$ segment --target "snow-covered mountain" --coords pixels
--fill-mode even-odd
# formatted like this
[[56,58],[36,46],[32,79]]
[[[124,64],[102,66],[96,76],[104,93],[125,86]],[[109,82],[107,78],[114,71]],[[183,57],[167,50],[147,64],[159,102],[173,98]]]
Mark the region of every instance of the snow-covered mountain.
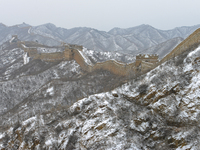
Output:
[[[200,115],[199,101],[200,73],[200,47],[193,48],[164,63],[148,73],[133,79],[119,77],[107,71],[100,70],[95,72],[89,73],[84,72],[75,61],[46,62],[39,60],[31,60],[26,64],[23,63],[23,58],[24,52],[19,48],[5,48],[0,51],[0,96],[0,149],[71,149],[83,150],[90,149],[114,149],[118,150],[125,149],[142,150],[146,149],[153,150],[184,150],[189,149],[198,150],[200,146],[200,133],[199,129]],[[98,62],[97,55],[111,57],[111,53],[99,53],[83,50],[91,59]],[[117,54],[116,58],[122,58]]]
[[175,38],[168,40],[167,41],[154,46],[148,48],[139,52],[134,54],[135,55],[140,53],[141,54],[157,54],[159,55],[159,59],[161,59],[171,51],[180,43],[183,41],[183,38],[178,37],[176,38]]
[[[151,47],[157,46],[157,45],[170,40],[168,47],[173,47],[178,45],[176,37],[185,38],[189,35],[195,30],[200,27],[200,25],[193,26],[189,27],[178,27],[174,29],[170,30],[160,30],[153,27],[149,25],[141,25],[136,27],[124,29],[118,28],[114,28],[108,32],[100,31],[96,29],[83,27],[79,27],[70,29],[66,29],[58,27],[50,23],[42,25],[36,26],[31,26],[25,23],[22,24],[8,27],[0,23],[0,44],[1,44],[11,38],[12,35],[17,34],[20,40],[25,41],[36,41],[42,44],[52,46],[59,45],[63,42],[74,44],[83,45],[83,46],[96,51],[119,51],[125,53],[131,53],[134,55]],[[171,40],[174,39],[174,41]]]
[[24,23],[22,24],[11,26],[6,26],[2,24],[0,24],[0,45],[9,40],[12,38],[12,35],[17,35],[20,40],[25,41],[36,41],[42,44],[47,45],[59,45],[60,43],[60,42],[52,38],[42,35],[31,33],[30,30],[32,28],[31,26]]
[[[38,34],[45,35],[50,37],[52,36],[64,41],[68,43],[72,43],[82,45],[90,49],[92,49],[96,51],[113,51],[132,52],[133,54],[137,52],[159,44],[167,41],[177,37],[185,38],[189,35],[195,30],[200,27],[200,25],[198,25],[190,27],[183,27],[177,28],[170,30],[165,31],[163,30],[159,30],[154,28],[149,25],[141,25],[136,27],[125,29],[115,28],[109,31],[110,32],[101,31],[91,28],[79,28],[68,29],[58,28],[52,24],[44,24],[46,25],[36,26],[38,27],[33,27],[31,31]],[[175,45],[169,45],[173,47]]]

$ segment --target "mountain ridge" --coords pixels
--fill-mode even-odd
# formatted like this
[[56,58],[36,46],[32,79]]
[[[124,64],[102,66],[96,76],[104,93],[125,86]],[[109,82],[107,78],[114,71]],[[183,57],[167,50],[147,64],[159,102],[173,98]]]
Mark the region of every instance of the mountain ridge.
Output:
[[[47,23],[42,25],[36,26],[32,26],[28,24],[24,23],[16,26],[2,26],[2,30],[0,30],[0,44],[8,40],[13,34],[17,34],[20,40],[25,41],[36,41],[43,45],[56,46],[60,45],[64,42],[66,43],[82,45],[87,48],[92,50],[99,51],[119,51],[125,53],[130,53],[135,54],[139,51],[144,51],[144,50],[162,43],[174,38],[178,37],[185,38],[189,35],[195,30],[200,27],[200,25],[179,27],[169,30],[161,30],[145,24],[134,27],[124,29],[120,28],[114,28],[107,32],[98,30],[93,28],[83,27],[77,27],[69,29],[58,27],[51,23]],[[20,28],[22,27],[28,27],[26,28]]]

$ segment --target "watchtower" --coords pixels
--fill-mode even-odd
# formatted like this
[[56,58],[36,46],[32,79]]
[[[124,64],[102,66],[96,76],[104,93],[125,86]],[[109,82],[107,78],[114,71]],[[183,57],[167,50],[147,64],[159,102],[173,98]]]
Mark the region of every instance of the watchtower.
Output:
[[73,47],[72,49],[69,45],[65,45],[64,56],[65,59],[68,60],[72,60],[73,59],[73,55],[74,51],[73,53]]
[[147,62],[149,63],[156,64],[158,61],[158,57],[160,57],[156,54],[140,54],[136,56],[136,64],[135,62],[136,67],[140,65],[142,61],[143,62]]
[[69,44],[69,47],[73,49],[76,49],[82,51],[83,47],[84,46],[73,44]]

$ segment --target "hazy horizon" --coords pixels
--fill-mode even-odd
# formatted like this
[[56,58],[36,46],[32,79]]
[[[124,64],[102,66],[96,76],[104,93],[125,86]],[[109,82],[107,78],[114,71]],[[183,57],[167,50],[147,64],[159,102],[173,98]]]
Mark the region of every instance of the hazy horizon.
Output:
[[112,28],[106,31],[107,30],[101,30],[96,28],[84,26],[80,26],[69,28],[61,27],[56,24],[51,22],[47,23],[40,24],[36,25],[32,25],[26,22],[18,23],[18,24],[9,25],[5,24],[2,22],[0,22],[2,24],[8,27],[11,27],[17,25],[22,25],[24,23],[26,24],[35,27],[33,26],[38,26],[48,24],[52,24],[59,28],[70,29],[77,28],[81,27],[79,28],[87,28],[96,29],[100,31],[103,31],[108,32],[113,29],[115,28],[126,29],[130,28],[144,25],[148,25],[159,30],[161,30],[166,31],[164,30],[168,31],[166,30],[172,30],[178,27],[189,27],[196,26],[200,25],[200,24],[197,24],[189,26],[183,26],[185,25],[181,26],[177,26],[173,28],[167,29],[160,29],[148,24],[142,24],[135,26],[125,28],[115,27]]
[[11,0],[0,0],[0,11],[2,15],[0,17],[0,22],[8,26],[10,26],[23,23],[24,22],[33,26],[42,25],[42,24],[51,23],[59,27],[70,29],[76,27],[88,27],[93,28],[104,31],[108,31],[116,27],[121,28],[128,28],[138,26],[142,24],[147,24],[155,28],[162,30],[168,30],[172,29],[176,27],[187,26],[192,26],[200,24],[197,18],[200,18],[199,9],[198,7],[200,3],[200,1],[194,0],[192,2],[188,0],[178,1],[170,0],[166,1],[154,0],[150,1],[146,0],[141,1],[135,0],[128,0],[124,1],[120,0],[100,0],[102,1],[87,0],[81,1],[83,0],[64,0],[66,1],[60,0],[55,1],[53,0],[45,0],[41,1],[37,0],[17,0],[19,1]]

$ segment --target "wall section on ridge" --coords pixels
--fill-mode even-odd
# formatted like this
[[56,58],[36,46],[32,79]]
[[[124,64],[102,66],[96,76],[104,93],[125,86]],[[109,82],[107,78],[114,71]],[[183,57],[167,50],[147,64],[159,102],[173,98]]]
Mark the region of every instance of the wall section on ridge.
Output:
[[189,48],[192,46],[197,43],[200,43],[200,28],[195,31],[188,37],[177,46],[168,54],[161,60],[159,64],[161,64],[166,61],[179,55],[184,52]]

